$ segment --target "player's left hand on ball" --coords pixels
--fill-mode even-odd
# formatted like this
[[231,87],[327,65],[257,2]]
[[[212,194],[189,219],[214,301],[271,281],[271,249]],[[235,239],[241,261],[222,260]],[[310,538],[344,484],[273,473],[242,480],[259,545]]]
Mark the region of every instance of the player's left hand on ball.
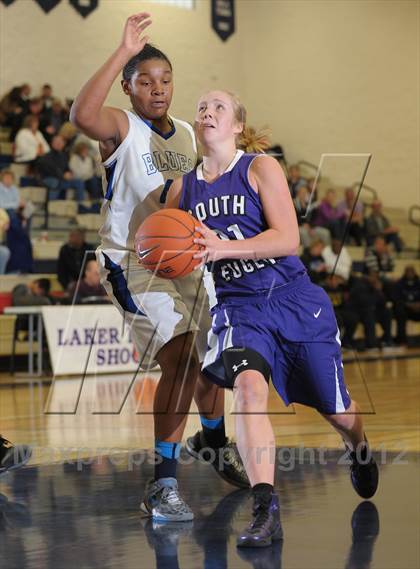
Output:
[[202,236],[194,239],[194,243],[198,244],[205,248],[193,255],[194,258],[202,260],[202,264],[212,261],[216,261],[224,258],[223,249],[223,241],[218,237],[216,233],[203,224],[195,228],[197,232]]

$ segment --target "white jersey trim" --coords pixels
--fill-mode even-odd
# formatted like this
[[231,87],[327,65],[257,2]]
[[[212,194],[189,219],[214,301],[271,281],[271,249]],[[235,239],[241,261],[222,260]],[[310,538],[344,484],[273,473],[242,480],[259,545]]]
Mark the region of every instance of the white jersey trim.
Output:
[[[238,149],[232,161],[228,166],[224,172],[219,176],[219,178],[225,174],[231,171],[237,163],[244,153],[244,151]],[[206,181],[203,174],[203,164],[202,162],[197,166],[196,170],[196,174],[197,180],[204,181]]]
[[[155,130],[151,129],[150,125],[144,120],[131,111],[124,109],[123,111],[127,116],[129,123],[128,131],[126,136],[119,146],[115,150],[102,164],[105,168],[109,168],[115,160],[119,158],[124,152],[126,148],[130,143],[132,136],[133,129],[131,127],[131,122],[136,121],[145,129],[145,133],[149,130],[156,132]],[[197,155],[197,146],[193,128],[188,122],[178,119],[168,115],[174,126],[174,131],[176,131],[176,126],[178,124],[186,128],[189,132],[191,136],[194,151]]]

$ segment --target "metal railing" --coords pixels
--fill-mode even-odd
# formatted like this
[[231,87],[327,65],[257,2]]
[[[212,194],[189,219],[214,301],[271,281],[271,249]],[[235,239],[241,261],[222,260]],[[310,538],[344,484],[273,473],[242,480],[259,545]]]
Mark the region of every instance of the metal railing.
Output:
[[[372,202],[378,199],[378,193],[376,189],[363,183],[361,186],[361,190],[366,190],[366,191],[369,195],[369,199],[368,200],[362,199],[366,196],[366,192],[363,196],[363,198],[361,194],[361,199],[362,203],[366,206],[371,206]],[[359,191],[360,186],[360,182],[354,182],[351,186],[351,188],[357,191]],[[362,191],[361,192],[362,195]]]

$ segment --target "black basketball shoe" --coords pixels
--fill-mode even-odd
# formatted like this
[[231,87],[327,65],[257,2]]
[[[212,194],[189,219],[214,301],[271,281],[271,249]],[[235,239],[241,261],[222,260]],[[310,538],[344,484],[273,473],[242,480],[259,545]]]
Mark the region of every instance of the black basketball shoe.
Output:
[[25,445],[18,445],[14,446],[11,442],[4,438],[0,434],[0,475],[8,471],[15,470],[25,465],[31,457],[32,451],[30,447]]
[[194,436],[187,438],[185,448],[190,455],[197,459],[208,463],[212,465],[221,478],[233,485],[240,488],[250,488],[250,483],[235,443],[231,442],[227,439],[225,445],[218,449],[212,449],[206,442],[203,431],[198,431]]
[[267,503],[258,496],[254,496],[253,518],[249,525],[237,538],[237,547],[266,547],[271,545],[275,541],[283,539],[283,533],[280,520],[280,512],[279,501],[277,495],[273,493],[271,498],[271,502]]
[[364,499],[370,499],[375,493],[377,489],[379,480],[379,471],[375,460],[372,455],[366,440],[366,445],[359,451],[351,451],[347,448],[349,458],[351,462],[350,466],[351,482],[356,492]]

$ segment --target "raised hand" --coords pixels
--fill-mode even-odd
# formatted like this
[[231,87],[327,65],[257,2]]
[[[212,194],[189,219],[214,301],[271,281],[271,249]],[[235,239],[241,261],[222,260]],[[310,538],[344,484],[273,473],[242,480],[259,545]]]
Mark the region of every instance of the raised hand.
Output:
[[149,36],[143,34],[144,30],[152,23],[150,19],[150,14],[143,12],[145,13],[140,13],[130,16],[127,20],[124,29],[121,45],[127,52],[133,56],[140,52],[149,39]]

